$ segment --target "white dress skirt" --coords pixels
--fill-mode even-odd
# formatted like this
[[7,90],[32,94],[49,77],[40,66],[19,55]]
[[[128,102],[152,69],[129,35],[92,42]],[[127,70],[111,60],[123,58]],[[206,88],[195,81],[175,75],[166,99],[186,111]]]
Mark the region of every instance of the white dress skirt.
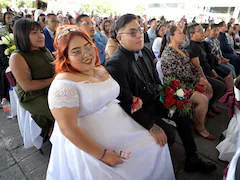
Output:
[[174,180],[175,178],[171,159],[167,143],[163,148],[157,145],[154,139],[147,130],[133,120],[118,104],[117,98],[120,90],[119,85],[110,76],[108,80],[98,83],[80,82],[76,82],[65,80],[54,80],[50,88],[48,98],[50,109],[54,108],[69,107],[79,107],[78,125],[94,140],[105,149],[112,150],[118,152],[121,150],[131,153],[130,159],[114,167],[111,167],[99,160],[83,151],[77,147],[62,134],[56,121],[51,138],[52,148],[50,160],[48,167],[46,180],[124,180]]
[[[240,134],[240,111],[236,105],[234,108],[234,114],[230,121],[228,125],[228,127],[224,132],[225,135],[225,139],[219,143],[216,147],[216,148],[219,152],[219,159],[221,160],[230,162],[232,159],[237,150],[238,146],[238,142]],[[234,91],[235,97],[237,101],[240,101],[240,99],[239,94],[240,94],[239,90],[235,87],[234,86]]]

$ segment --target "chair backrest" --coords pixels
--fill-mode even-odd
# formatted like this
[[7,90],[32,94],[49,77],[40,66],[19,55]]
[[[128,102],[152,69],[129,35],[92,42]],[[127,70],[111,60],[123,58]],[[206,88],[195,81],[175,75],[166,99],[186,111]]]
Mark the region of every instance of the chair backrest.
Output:
[[11,69],[12,68],[8,67],[5,72],[5,74],[11,86],[14,87],[16,86],[16,81],[11,71]]
[[159,77],[160,80],[163,86],[164,83],[163,80],[164,76],[162,70],[161,63],[161,59],[157,62],[156,67]]

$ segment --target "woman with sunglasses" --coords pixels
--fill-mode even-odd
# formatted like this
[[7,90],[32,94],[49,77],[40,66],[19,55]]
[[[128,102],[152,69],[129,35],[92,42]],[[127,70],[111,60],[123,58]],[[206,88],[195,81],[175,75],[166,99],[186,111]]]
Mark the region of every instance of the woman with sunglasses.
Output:
[[[58,28],[56,37],[54,41],[56,52],[55,68],[57,75],[52,84],[49,91],[48,100],[51,111],[56,120],[53,133],[51,137],[52,147],[51,155],[47,173],[47,180],[83,179],[94,180],[108,180],[112,179],[116,180],[129,179],[158,179],[171,180],[175,180],[169,153],[168,146],[161,147],[157,145],[147,130],[138,124],[129,116],[125,112],[118,104],[117,98],[121,88],[100,63],[97,49],[89,35],[82,29],[76,26],[62,26]],[[142,104],[140,100],[136,107],[139,108]]]

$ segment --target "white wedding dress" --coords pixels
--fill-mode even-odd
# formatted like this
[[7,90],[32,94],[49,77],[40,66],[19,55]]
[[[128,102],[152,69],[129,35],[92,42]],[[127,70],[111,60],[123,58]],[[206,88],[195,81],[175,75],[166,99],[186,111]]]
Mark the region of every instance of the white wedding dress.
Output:
[[54,80],[50,88],[48,98],[50,109],[54,108],[69,107],[79,107],[78,125],[91,137],[100,145],[104,148],[118,152],[120,150],[132,152],[129,160],[124,162],[114,167],[110,167],[101,161],[84,152],[73,144],[62,134],[56,120],[53,133],[51,137],[52,147],[51,155],[46,178],[48,180],[123,180],[171,180],[175,179],[173,168],[168,146],[167,144],[163,147],[158,146],[155,141],[148,131],[138,124],[129,116],[125,112],[118,104],[117,98],[120,90],[119,85],[110,77],[105,81],[97,83],[81,82],[75,82],[67,80]]
[[[216,147],[216,148],[219,152],[219,159],[221,160],[230,162],[232,159],[237,150],[238,146],[238,142],[240,135],[240,111],[236,105],[234,108],[234,114],[230,121],[228,125],[228,128],[222,133],[225,135],[225,139],[219,143]],[[234,91],[235,97],[237,101],[240,101],[240,96],[239,98],[240,93],[238,89],[235,87],[234,86]]]

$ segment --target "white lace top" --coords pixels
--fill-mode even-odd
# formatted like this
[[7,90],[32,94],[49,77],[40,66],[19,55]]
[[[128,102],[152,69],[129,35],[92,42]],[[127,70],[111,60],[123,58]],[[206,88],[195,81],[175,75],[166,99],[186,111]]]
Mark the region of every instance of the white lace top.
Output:
[[79,107],[79,116],[84,116],[100,110],[107,106],[109,103],[114,101],[118,97],[120,90],[120,88],[116,81],[109,77],[110,78],[102,82],[96,83],[91,83],[87,81],[81,82],[76,82],[68,80],[54,80],[51,85],[49,91],[48,98],[49,108],[51,109],[55,108],[70,107],[68,108],[75,107]]

